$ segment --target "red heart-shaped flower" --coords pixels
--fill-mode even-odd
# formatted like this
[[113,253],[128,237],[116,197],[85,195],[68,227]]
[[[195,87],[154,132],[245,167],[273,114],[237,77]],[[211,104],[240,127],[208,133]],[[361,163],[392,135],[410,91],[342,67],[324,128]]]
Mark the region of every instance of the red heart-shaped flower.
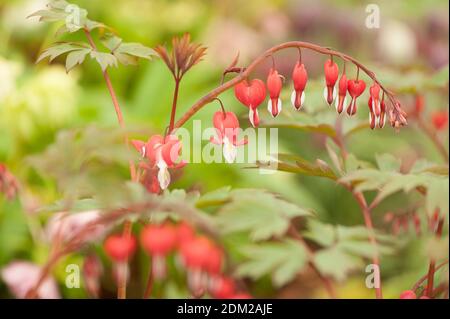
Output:
[[131,257],[134,252],[136,248],[136,240],[133,236],[111,235],[105,240],[104,247],[105,251],[109,257],[115,261],[119,262],[126,261],[130,257]]
[[254,79],[250,81],[250,83],[246,80],[242,81],[235,86],[235,95],[238,100],[243,104],[249,108],[255,109],[265,100],[266,94],[266,88],[264,82],[258,79]]
[[349,80],[348,83],[348,91],[351,97],[352,96],[354,98],[360,96],[364,91],[366,87],[366,85],[364,81],[362,80]]

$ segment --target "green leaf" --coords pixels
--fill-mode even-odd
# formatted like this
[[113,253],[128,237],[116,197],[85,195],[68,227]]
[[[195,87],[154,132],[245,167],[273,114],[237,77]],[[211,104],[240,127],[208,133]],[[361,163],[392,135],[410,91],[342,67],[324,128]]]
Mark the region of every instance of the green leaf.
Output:
[[335,227],[331,225],[320,222],[314,219],[309,219],[308,224],[307,230],[304,234],[304,237],[310,239],[314,241],[320,245],[326,247],[333,245],[337,239],[337,235]]
[[47,6],[53,9],[65,10],[65,8],[70,4],[67,1],[63,0],[52,0]]
[[121,44],[122,43],[122,39],[119,37],[118,37],[111,33],[107,33],[106,35],[101,38],[101,41],[105,47],[109,49],[112,52],[116,50]]
[[116,54],[125,54],[133,56],[140,58],[150,59],[153,57],[158,56],[156,52],[152,49],[145,46],[139,43],[123,43],[113,52]]
[[364,264],[361,259],[351,255],[347,253],[340,248],[337,246],[325,249],[318,252],[314,255],[313,261],[315,265],[319,270],[322,274],[331,276],[340,281],[344,280],[350,272],[363,266]]
[[117,68],[117,62],[118,64],[117,58],[113,55],[109,53],[100,52],[96,51],[91,51],[90,56],[91,54],[91,58],[95,59],[99,64],[101,67],[102,71],[105,71],[108,67],[112,66],[116,66]]
[[377,165],[381,171],[398,172],[399,172],[401,165],[401,160],[398,158],[390,154],[384,154],[382,155],[377,155],[376,158]]
[[327,139],[326,146],[327,151],[330,158],[334,166],[341,176],[344,172],[344,164],[341,158],[337,154],[339,151],[337,146],[333,143],[331,139]]
[[98,28],[110,28],[105,25],[105,24],[95,21],[87,19],[85,23],[85,27],[90,31],[94,30]]
[[249,237],[254,241],[264,240],[273,237],[280,237],[285,234],[289,227],[290,223],[290,219],[300,216],[311,216],[310,212],[295,205],[278,198],[275,195],[262,190],[241,189],[232,192],[230,202],[221,207],[216,219],[219,229],[224,233],[245,232],[249,232]]
[[51,10],[39,10],[28,16],[28,18],[35,17],[39,17],[39,21],[50,22],[54,22],[61,21],[65,20],[68,14],[67,13],[63,11]]
[[91,53],[91,49],[87,48],[83,49],[82,49],[70,52],[67,56],[66,61],[66,72],[68,72],[72,69],[79,64],[82,64],[85,59],[87,54]]
[[290,240],[286,240],[282,242],[272,243],[266,243],[258,245],[247,246],[240,249],[241,253],[246,257],[246,261],[240,264],[236,271],[237,275],[243,277],[249,277],[253,279],[258,279],[266,275],[270,275],[275,286],[280,287],[292,280],[307,264],[307,254],[305,248],[298,242]]
[[212,206],[221,205],[228,202],[231,199],[230,196],[231,187],[227,186],[226,186],[205,194],[200,197],[196,203],[196,207],[199,208],[207,207]]
[[281,128],[288,128],[295,129],[306,132],[310,132],[323,134],[333,138],[337,135],[333,127],[329,124],[317,123],[312,122],[311,124],[306,124],[301,122],[301,121],[285,119],[281,120],[280,119],[274,120],[276,119],[271,119],[266,121],[262,121],[259,126],[268,128],[272,127]]
[[277,162],[266,162],[260,161],[256,163],[257,167],[262,168],[282,171],[300,174],[304,175],[311,176],[325,177],[334,180],[338,179],[336,175],[326,162],[319,159],[317,159],[314,164],[310,162],[297,155],[285,154],[277,154]]
[[449,182],[448,178],[435,178],[429,180],[427,184],[426,206],[426,210],[429,216],[431,217],[435,211],[435,210],[439,210],[440,213],[448,218],[449,210]]
[[81,50],[88,48],[85,44],[81,43],[70,43],[65,42],[61,43],[58,43],[44,50],[39,57],[36,62],[37,63],[38,63],[49,56],[49,61],[51,62],[56,58],[61,55],[72,51]]

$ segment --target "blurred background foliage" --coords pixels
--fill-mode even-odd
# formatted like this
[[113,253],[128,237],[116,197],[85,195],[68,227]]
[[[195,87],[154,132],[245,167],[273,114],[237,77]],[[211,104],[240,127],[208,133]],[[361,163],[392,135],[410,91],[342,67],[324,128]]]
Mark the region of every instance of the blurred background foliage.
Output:
[[[73,1],[89,11],[89,17],[113,27],[125,41],[142,43],[150,47],[170,42],[172,36],[190,32],[194,40],[208,46],[208,55],[183,79],[179,100],[178,115],[220,82],[221,73],[239,51],[242,66],[270,46],[289,40],[303,40],[335,48],[357,58],[376,72],[382,82],[400,94],[405,109],[413,108],[415,94],[424,94],[426,102],[425,114],[429,115],[433,110],[448,109],[448,33],[449,29],[448,2],[442,0],[376,1],[380,8],[380,29],[366,29],[366,5],[375,1],[229,0],[225,1],[125,0]],[[41,262],[46,250],[33,240],[33,229],[39,228],[39,221],[25,212],[29,209],[58,199],[55,185],[26,168],[28,158],[43,151],[55,140],[57,132],[66,129],[83,127],[94,123],[101,127],[112,128],[117,126],[115,114],[98,65],[91,60],[67,75],[63,66],[64,60],[58,59],[50,65],[35,62],[40,52],[55,40],[56,26],[25,18],[30,14],[44,7],[47,0],[0,0],[0,158],[26,187],[29,198],[24,208],[17,202],[5,202],[0,199],[0,268],[13,258],[30,258]],[[266,176],[236,165],[214,164],[189,164],[173,187],[209,191],[223,186],[261,188],[277,192],[290,201],[315,210],[322,221],[347,226],[363,224],[362,217],[357,205],[345,189],[326,179],[282,173]],[[110,73],[122,107],[127,126],[139,132],[163,132],[168,123],[173,87],[170,74],[162,62],[156,59],[152,62],[143,61],[136,67],[111,68]],[[348,139],[348,149],[359,158],[374,163],[376,154],[390,153],[401,159],[405,167],[410,167],[418,157],[437,163],[443,162],[436,150],[412,120],[409,126],[396,133],[389,127],[379,130],[362,129]],[[395,296],[426,272],[427,264],[418,256],[422,242],[413,238],[400,253],[402,258],[382,259],[387,296]],[[322,96],[322,72],[324,57],[305,50],[303,58],[311,79],[308,85],[306,108],[319,122],[332,123],[337,115],[324,104]],[[322,136],[290,129],[280,129],[279,152],[297,154],[308,160],[327,157]],[[372,294],[362,285],[364,273],[356,273],[353,279],[340,286],[340,297],[366,297]],[[404,206],[406,195],[399,195],[389,200],[373,213],[376,226],[387,230],[382,218],[386,210]],[[289,76],[298,52],[289,50],[275,56],[280,73]],[[227,108],[245,116],[246,111],[228,91],[221,97]],[[194,116],[206,126],[219,106],[211,103]],[[359,119],[368,119],[365,103],[367,91],[360,101]],[[270,65],[269,61],[253,75],[264,77]],[[278,292],[277,296],[290,296],[292,288],[288,287]],[[0,298],[8,295],[0,282]],[[344,118],[347,126],[360,121]],[[283,91],[283,99],[288,100],[290,89]],[[448,134],[443,132],[441,137],[448,146]],[[126,176],[126,167],[121,167],[117,172]],[[75,296],[79,293],[68,290],[66,296]],[[62,38],[75,40],[77,36],[68,35]],[[279,121],[289,119],[289,115],[281,115]]]

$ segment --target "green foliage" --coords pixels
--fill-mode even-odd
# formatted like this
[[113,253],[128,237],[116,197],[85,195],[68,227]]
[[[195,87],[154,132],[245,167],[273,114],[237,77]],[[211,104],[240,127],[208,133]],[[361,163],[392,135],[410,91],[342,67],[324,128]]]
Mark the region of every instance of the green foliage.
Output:
[[449,185],[448,172],[443,171],[439,166],[428,166],[424,168],[424,162],[419,162],[417,167],[413,167],[409,173],[399,173],[400,165],[399,160],[391,155],[386,154],[377,158],[378,168],[365,168],[353,171],[343,176],[340,181],[346,183],[352,183],[357,191],[377,191],[378,193],[374,201],[378,203],[387,197],[397,192],[402,191],[406,193],[417,190],[426,193],[426,211],[431,216],[437,208],[443,214],[448,215],[449,207],[448,197],[446,195],[449,191]]
[[[60,55],[67,54],[66,61],[66,71],[68,72],[78,65],[83,63],[89,53],[91,58],[97,61],[103,71],[112,66],[117,66],[119,62],[124,65],[136,65],[140,58],[149,60],[158,55],[154,50],[138,43],[126,43],[120,38],[111,33],[106,35],[102,41],[109,52],[102,52],[98,50],[95,44],[93,44],[89,38],[89,43],[77,43],[67,42],[57,43],[43,51],[37,60],[38,63],[49,56],[51,62]],[[29,17],[40,16],[40,21],[53,22],[64,22],[55,35],[60,36],[67,32],[72,33],[83,30],[90,36],[90,32],[96,28],[111,29],[105,25],[88,19],[86,10],[62,0],[57,0],[50,3],[47,10],[40,10]]]
[[247,277],[254,279],[258,279],[266,275],[270,275],[275,286],[280,287],[291,281],[307,264],[307,254],[303,245],[296,241],[290,240],[285,240],[281,242],[272,242],[255,245],[251,245],[240,248],[241,253],[245,256],[246,260],[239,265],[236,271],[238,276]]
[[284,235],[290,226],[291,218],[300,217],[311,216],[311,212],[281,199],[275,195],[262,190],[250,189],[238,189],[230,192],[229,202],[223,205],[218,212],[217,219],[218,228],[223,234],[238,232],[246,232],[252,241],[256,241],[265,240],[274,237],[280,237]]
[[322,223],[316,220],[310,220],[305,236],[314,241],[324,248],[315,253],[313,258],[313,262],[322,273],[331,276],[340,281],[344,280],[353,271],[361,268],[365,264],[364,260],[369,259],[377,253],[388,254],[393,254],[395,243],[392,238],[377,234],[378,244],[376,248],[369,242],[369,234],[367,229],[362,226],[355,226],[351,227],[339,225],[335,226]]
[[294,173],[311,176],[315,176],[328,178],[336,181],[337,177],[333,171],[325,161],[318,159],[313,163],[310,162],[297,155],[283,154],[277,154],[277,163],[257,162],[258,167],[263,168],[271,169],[274,164],[277,170]]
[[68,202],[81,198],[96,196],[110,202],[121,198],[122,186],[125,179],[123,175],[123,167],[135,154],[129,152],[123,142],[124,138],[123,132],[119,130],[102,129],[92,126],[85,129],[78,129],[63,131],[58,134],[55,142],[42,153],[30,157],[28,161],[31,166],[44,176],[52,177],[56,181],[60,191],[64,194],[64,198]]

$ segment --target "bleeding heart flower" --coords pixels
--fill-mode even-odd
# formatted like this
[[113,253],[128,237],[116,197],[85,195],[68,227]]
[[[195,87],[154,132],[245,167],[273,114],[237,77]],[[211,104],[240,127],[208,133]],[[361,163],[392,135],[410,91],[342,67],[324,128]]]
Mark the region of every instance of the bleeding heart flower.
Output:
[[180,248],[180,255],[182,264],[186,268],[189,288],[193,293],[198,294],[204,291],[207,286],[208,282],[207,270],[209,263],[210,254],[214,246],[212,242],[207,238],[203,236],[198,236],[182,244]]
[[100,293],[100,280],[103,273],[103,267],[101,262],[99,258],[94,254],[89,254],[85,259],[83,265],[83,276],[86,289],[90,296],[95,297],[93,298],[98,298]]
[[325,77],[326,83],[326,87],[324,90],[324,95],[325,99],[330,106],[333,102],[336,96],[335,84],[337,80],[339,75],[339,71],[338,66],[335,62],[330,59],[329,59],[325,62],[324,67]]
[[380,93],[381,88],[380,87],[377,83],[374,83],[370,88],[369,90],[371,102],[372,104],[372,109],[376,117],[379,117],[381,112],[379,95]]
[[378,118],[378,124],[379,128],[383,128],[385,124],[386,114],[386,105],[384,99],[382,99],[382,101],[380,103],[380,116]]
[[[139,151],[142,157],[149,161],[141,164],[140,167],[145,168],[148,174],[152,176],[152,170],[157,168],[157,178],[160,188],[164,190],[170,185],[171,177],[168,169],[171,168],[177,169],[182,167],[187,163],[184,161],[177,163],[176,162],[181,153],[182,145],[181,141],[174,135],[169,135],[165,137],[158,135],[154,135],[146,142],[135,140],[132,141],[133,146]],[[150,189],[155,189],[155,179],[151,178],[148,182]]]
[[[1,269],[0,274],[2,279],[6,284],[13,295],[17,298],[26,298],[27,294],[36,284],[42,272],[42,267],[27,261],[14,261]],[[37,291],[37,298],[48,299],[59,299],[60,297],[57,284],[53,277],[48,276],[42,282]]]
[[368,103],[369,111],[369,118],[370,128],[373,129],[375,128],[376,124],[377,118],[375,114],[374,109],[372,98],[373,97],[369,97]]
[[211,137],[210,141],[215,144],[223,145],[223,153],[225,160],[229,163],[233,163],[236,157],[237,153],[237,146],[244,145],[248,142],[244,139],[238,142],[238,136],[240,128],[238,119],[233,112],[227,112],[219,111],[214,114],[213,119],[213,124],[216,129],[217,137]]
[[235,293],[230,299],[252,299],[252,296],[250,294],[242,292],[237,292],[239,293]]
[[281,112],[282,108],[282,103],[279,97],[281,92],[282,86],[282,82],[281,77],[278,72],[278,71],[273,68],[271,68],[268,75],[267,80],[267,86],[269,93],[270,97],[268,103],[268,110],[273,117],[275,117]]
[[18,182],[14,176],[7,169],[5,164],[0,163],[0,193],[3,193],[6,197],[6,199],[10,200],[14,198],[19,190],[19,186]]
[[177,237],[177,243],[178,247],[180,247],[185,243],[189,241],[195,237],[195,231],[193,227],[192,226],[185,222],[181,222],[181,223],[177,225],[176,229]]
[[422,113],[425,107],[425,99],[424,95],[420,94],[417,94],[415,97],[415,111],[416,115],[418,115]]
[[414,291],[410,290],[405,290],[407,291],[403,291],[400,296],[400,299],[417,299],[417,297]]
[[259,117],[258,113],[257,108],[265,99],[266,95],[266,90],[264,82],[258,79],[254,79],[248,83],[246,79],[235,85],[235,95],[238,100],[247,107],[249,108],[249,118],[251,123],[253,127],[257,127],[259,124]]
[[347,100],[346,95],[347,95],[348,83],[347,78],[345,73],[344,72],[341,76],[339,83],[338,99],[336,99],[336,103],[335,105],[336,109],[339,114],[342,113],[343,110]]
[[105,251],[109,257],[113,260],[117,262],[124,262],[131,257],[134,253],[136,249],[136,240],[134,236],[112,235],[105,240],[104,247]]
[[177,235],[175,227],[168,223],[160,225],[149,225],[144,228],[141,233],[141,244],[148,254],[152,256],[152,270],[153,276],[157,279],[161,279],[165,278],[166,272],[166,266],[165,257],[177,246]]
[[358,97],[364,92],[366,85],[364,81],[359,79],[360,80],[349,80],[348,83],[348,91],[351,97],[351,99],[350,103],[347,108],[347,111],[348,115],[352,116],[352,115],[356,114],[357,108],[356,102],[357,98]]
[[435,129],[439,131],[440,130],[442,130],[447,126],[448,122],[448,112],[444,110],[440,111],[435,111],[432,115],[432,122]]
[[292,78],[294,83],[294,90],[291,96],[291,102],[295,109],[298,110],[303,106],[305,99],[305,92],[304,92],[308,78],[307,72],[303,63],[297,62],[295,66],[292,74]]
[[219,299],[227,299],[232,298],[235,294],[235,285],[234,281],[230,278],[224,277],[220,277],[217,281],[214,288],[211,292],[214,298]]

